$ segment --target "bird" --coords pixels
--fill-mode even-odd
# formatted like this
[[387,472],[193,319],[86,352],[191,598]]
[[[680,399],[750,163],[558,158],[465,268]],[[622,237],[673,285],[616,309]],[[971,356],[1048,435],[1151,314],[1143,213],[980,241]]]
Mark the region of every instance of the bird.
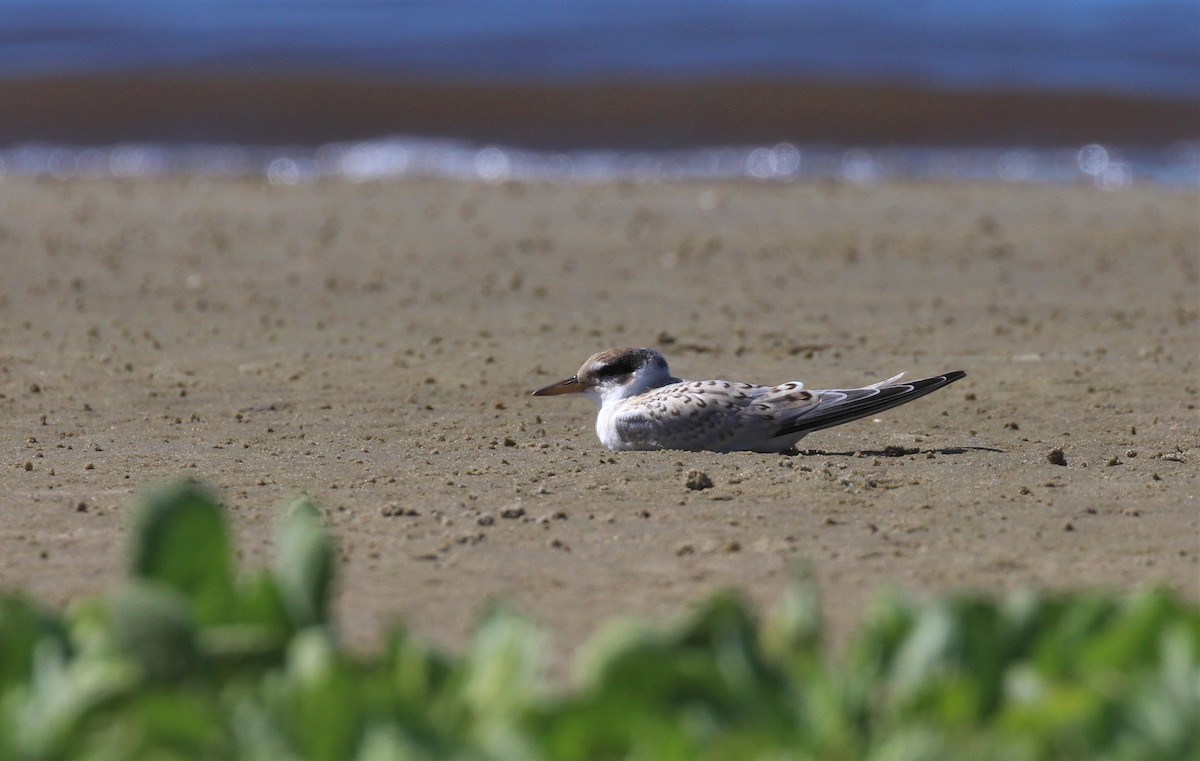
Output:
[[674,450],[727,452],[794,453],[796,443],[810,433],[862,418],[914,400],[965,377],[963,370],[902,383],[903,373],[865,387],[845,389],[806,390],[800,380],[772,386],[722,380],[687,381],[672,376],[663,354],[651,348],[613,348],[591,355],[575,375],[531,392],[534,397],[580,393],[600,405],[595,428],[601,443],[610,450]]

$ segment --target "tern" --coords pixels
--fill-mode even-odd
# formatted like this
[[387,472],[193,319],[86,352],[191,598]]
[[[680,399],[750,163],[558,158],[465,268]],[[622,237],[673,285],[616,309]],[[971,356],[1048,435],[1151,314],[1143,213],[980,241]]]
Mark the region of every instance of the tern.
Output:
[[591,355],[574,376],[533,391],[534,397],[579,393],[595,401],[600,407],[595,429],[602,444],[612,450],[668,450],[782,453],[794,451],[795,444],[809,433],[863,418],[917,399],[966,376],[964,371],[954,371],[924,379],[902,382],[903,374],[858,389],[805,390],[802,381],[792,381],[772,386],[721,380],[686,381],[672,376],[665,358],[656,350],[645,348],[614,348]]

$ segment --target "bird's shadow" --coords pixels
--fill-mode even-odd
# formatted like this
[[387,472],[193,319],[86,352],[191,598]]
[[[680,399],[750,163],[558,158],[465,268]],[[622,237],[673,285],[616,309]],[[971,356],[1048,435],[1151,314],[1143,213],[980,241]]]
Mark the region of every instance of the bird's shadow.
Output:
[[916,447],[888,446],[881,450],[830,451],[817,449],[795,450],[786,454],[790,456],[820,456],[843,457],[887,457],[896,458],[922,454],[927,455],[962,455],[971,452],[989,452],[1002,453],[1006,450],[991,447],[965,446],[923,449]]

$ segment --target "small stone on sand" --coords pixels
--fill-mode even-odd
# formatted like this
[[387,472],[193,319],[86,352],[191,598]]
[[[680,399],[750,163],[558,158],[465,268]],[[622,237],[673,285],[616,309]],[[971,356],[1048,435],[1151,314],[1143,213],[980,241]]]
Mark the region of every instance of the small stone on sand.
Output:
[[705,490],[714,486],[713,482],[707,474],[701,471],[693,469],[688,472],[686,478],[686,485],[689,490]]

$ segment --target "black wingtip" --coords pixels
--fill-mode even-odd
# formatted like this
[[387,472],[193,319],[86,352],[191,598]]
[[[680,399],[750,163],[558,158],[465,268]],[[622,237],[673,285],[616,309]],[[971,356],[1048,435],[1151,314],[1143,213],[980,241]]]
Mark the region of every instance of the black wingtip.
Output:
[[966,377],[965,371],[957,370],[939,375],[882,387],[872,396],[832,407],[819,414],[797,420],[793,424],[782,429],[777,435],[786,435],[803,431],[807,433],[831,427],[879,413],[921,397]]

